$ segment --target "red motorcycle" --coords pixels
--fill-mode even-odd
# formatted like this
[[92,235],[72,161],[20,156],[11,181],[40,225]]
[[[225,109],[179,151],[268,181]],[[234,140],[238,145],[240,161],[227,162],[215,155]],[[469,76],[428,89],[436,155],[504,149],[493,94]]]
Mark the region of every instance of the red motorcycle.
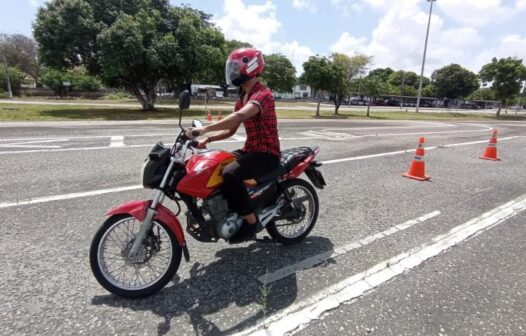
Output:
[[[218,150],[196,150],[197,142],[187,137],[181,123],[182,110],[190,106],[190,95],[186,91],[181,94],[179,102],[180,109],[179,124],[181,132],[171,148],[166,147],[160,142],[154,145],[143,165],[141,176],[143,187],[156,190],[153,199],[132,201],[119,205],[108,212],[109,216],[94,236],[90,250],[90,264],[94,276],[105,289],[116,295],[129,298],[149,295],[163,288],[176,273],[183,255],[189,262],[189,254],[182,226],[177,216],[181,213],[181,202],[186,206],[186,232],[200,242],[216,242],[222,239],[227,241],[241,226],[243,219],[231,210],[221,192],[222,174],[224,167],[236,159],[231,153]],[[280,168],[256,180],[245,181],[259,220],[273,239],[281,244],[293,244],[302,241],[315,225],[319,210],[319,201],[315,190],[311,184],[298,177],[304,172],[314,186],[321,189],[325,186],[324,178],[316,168],[322,165],[313,160],[319,151],[319,147],[297,147],[283,151]],[[162,204],[166,197],[174,201],[178,210],[174,213]],[[203,125],[195,119],[192,124],[195,128]]]

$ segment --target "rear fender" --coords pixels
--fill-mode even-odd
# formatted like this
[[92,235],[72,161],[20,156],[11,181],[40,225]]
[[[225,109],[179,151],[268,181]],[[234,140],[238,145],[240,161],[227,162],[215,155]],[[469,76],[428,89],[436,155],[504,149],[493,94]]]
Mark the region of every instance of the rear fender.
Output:
[[299,177],[305,170],[309,168],[311,163],[320,150],[318,149],[317,151],[311,154],[307,157],[301,162],[297,165],[287,174],[285,176],[286,179],[293,179]]
[[[172,211],[160,204],[158,204],[156,208],[156,213],[153,220],[157,219],[166,224],[174,234],[180,246],[185,250],[186,248],[185,236],[180,223],[176,216]],[[151,200],[137,200],[121,204],[109,210],[107,216],[121,214],[129,214],[141,222],[145,220],[147,210],[151,203]]]

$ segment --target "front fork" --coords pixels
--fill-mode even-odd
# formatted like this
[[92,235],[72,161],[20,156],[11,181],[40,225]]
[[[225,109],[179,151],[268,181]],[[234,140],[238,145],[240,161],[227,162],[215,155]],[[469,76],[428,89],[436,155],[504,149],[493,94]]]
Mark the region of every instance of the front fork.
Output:
[[129,256],[132,257],[136,255],[140,246],[145,238],[147,233],[152,229],[153,219],[157,212],[155,209],[157,205],[163,202],[165,196],[162,190],[157,190],[154,196],[154,198],[147,210],[146,216],[141,226],[139,231],[136,236],[131,248],[129,252]]

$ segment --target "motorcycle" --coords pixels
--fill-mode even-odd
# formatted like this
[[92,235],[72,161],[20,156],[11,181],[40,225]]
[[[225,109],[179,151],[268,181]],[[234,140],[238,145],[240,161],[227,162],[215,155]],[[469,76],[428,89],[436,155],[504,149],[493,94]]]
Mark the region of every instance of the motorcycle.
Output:
[[[190,106],[190,94],[184,90],[179,99],[179,127],[181,131],[171,149],[160,142],[153,146],[142,168],[141,178],[143,187],[156,190],[152,199],[131,201],[117,206],[108,211],[108,217],[95,234],[90,249],[90,263],[93,274],[100,284],[111,293],[126,298],[132,298],[150,295],[164,287],[176,274],[183,256],[188,263],[190,257],[183,228],[178,218],[181,212],[181,202],[186,206],[186,233],[201,242],[217,242],[221,239],[228,241],[243,223],[243,218],[229,209],[228,204],[221,192],[222,172],[225,167],[236,159],[232,153],[219,150],[197,150],[197,141],[189,138],[181,124],[182,112]],[[244,181],[260,222],[274,241],[284,244],[295,244],[303,240],[314,227],[319,213],[319,202],[314,186],[321,189],[326,185],[322,173],[316,169],[322,165],[314,160],[319,151],[319,147],[297,147],[283,151],[280,167],[259,179]],[[162,204],[166,197],[174,201],[177,208],[176,214]],[[194,119],[192,127],[202,127],[202,123]],[[299,178],[302,173],[306,174],[311,183]]]

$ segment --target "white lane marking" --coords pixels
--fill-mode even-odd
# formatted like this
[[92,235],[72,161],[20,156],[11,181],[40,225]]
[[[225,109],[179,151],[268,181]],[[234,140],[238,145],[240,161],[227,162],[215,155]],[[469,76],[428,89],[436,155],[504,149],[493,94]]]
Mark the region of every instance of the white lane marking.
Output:
[[284,278],[299,271],[311,268],[325,261],[347,253],[358,248],[365,246],[373,242],[409,228],[417,224],[422,223],[441,214],[441,211],[435,211],[420,217],[392,227],[388,229],[370,236],[363,238],[359,240],[337,248],[331,252],[327,252],[310,257],[298,263],[282,268],[270,273],[265,274],[259,277],[258,280],[261,284],[266,285]]
[[[146,144],[142,145],[126,145],[119,147],[110,147],[106,146],[102,147],[83,147],[67,148],[34,150],[7,151],[0,151],[0,155],[15,154],[33,153],[54,152],[84,151],[94,150],[117,149],[139,148],[146,147],[152,147],[154,144]],[[284,141],[303,140],[307,140],[320,139],[322,138],[302,137],[298,137],[296,138],[280,138],[280,140]],[[222,140],[213,143],[236,143],[243,142],[246,140]],[[107,139],[107,136],[103,137]]]
[[92,147],[70,148],[64,148],[44,150],[36,150],[14,151],[0,151],[0,155],[15,154],[35,153],[50,152],[59,152],[82,151],[99,150],[114,149],[133,148],[152,147],[154,144],[148,144],[146,145],[128,145],[124,147],[110,147],[106,146],[102,147]]
[[21,142],[30,141],[41,141],[39,140],[46,141],[50,140],[59,141],[67,141],[71,138],[65,139],[67,138],[7,138],[3,139],[0,139],[0,142],[4,142],[13,141],[18,142],[23,141]]
[[482,232],[502,223],[523,211],[526,210],[526,194],[493,209],[471,220],[452,229],[446,233],[435,237],[426,243],[382,262],[363,272],[354,275],[338,283],[320,291],[313,296],[303,300],[270,317],[253,327],[241,332],[235,335],[273,336],[294,333],[304,328],[313,320],[319,319],[327,311],[337,308],[342,304],[360,297],[370,291],[401,274],[413,269],[427,260],[438,255],[444,251]]
[[[60,142],[61,141],[75,140],[82,139],[105,139],[112,136],[106,135],[94,135],[92,136],[81,136],[64,138],[60,138]],[[175,139],[175,135],[172,133],[165,133],[167,134],[159,133],[151,134],[136,134],[122,135],[125,137],[152,137],[173,136]],[[55,139],[59,140],[58,138],[7,138],[3,139],[0,139],[0,142],[11,141],[21,141],[42,140],[46,140]]]
[[14,142],[0,144],[0,148],[44,148],[48,149],[55,148],[59,148],[62,146],[52,145],[35,145],[38,144],[56,142],[60,142],[69,141],[69,139],[49,139],[45,140],[29,141],[22,141],[18,139],[13,139],[16,141]]
[[45,202],[64,200],[76,198],[88,197],[93,196],[104,194],[111,193],[134,190],[143,188],[143,185],[133,185],[135,186],[120,187],[107,189],[97,190],[85,192],[66,194],[51,196],[34,198],[34,199],[18,201],[16,202],[8,202],[0,203],[0,209],[5,208],[41,203],[47,203]]
[[234,134],[231,138],[235,141],[245,141],[246,139],[246,137],[236,134]]
[[360,127],[335,127],[325,128],[328,130],[334,130],[338,131],[347,130],[365,130],[386,129],[397,129],[416,128],[420,127],[425,128],[432,128],[451,127],[458,126],[458,125],[442,123],[435,122],[423,123],[416,121],[414,125],[400,126],[380,126],[366,127],[368,126]]
[[492,129],[490,128],[491,129],[473,130],[459,130],[451,131],[429,132],[425,132],[403,133],[392,133],[380,134],[358,135],[354,137],[370,137],[391,136],[395,136],[416,135],[428,135],[439,134],[460,133],[485,132]]
[[299,132],[300,135],[304,135],[308,137],[325,139],[328,140],[333,140],[342,141],[357,137],[348,133],[345,133],[330,131],[323,130],[319,131],[310,130],[303,132]]
[[110,145],[108,146],[113,147],[124,147],[124,136],[112,136],[111,138]]
[[[370,155],[353,157],[338,159],[323,161],[320,162],[323,164],[329,164],[336,163],[366,159],[379,157],[386,156],[391,156],[399,154],[415,152],[415,149],[408,149],[404,150],[389,152],[374,154]],[[480,141],[476,141],[461,143],[441,145],[442,146],[425,147],[425,150],[433,150],[438,148],[442,148],[463,146],[475,144],[486,143],[489,141],[487,140],[482,140]],[[501,138],[497,141],[503,141],[512,140],[518,138],[516,135],[511,137]]]

